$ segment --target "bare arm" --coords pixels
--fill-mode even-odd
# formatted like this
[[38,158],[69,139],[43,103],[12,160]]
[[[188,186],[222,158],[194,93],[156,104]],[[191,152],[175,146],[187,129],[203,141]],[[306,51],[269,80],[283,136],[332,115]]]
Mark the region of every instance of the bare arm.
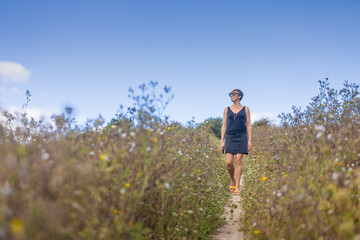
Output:
[[[224,143],[224,139],[226,131],[227,121],[227,108],[224,109],[223,117],[223,121],[221,129],[221,143]],[[222,145],[221,146],[222,148]]]
[[246,114],[246,121],[247,129],[248,143],[248,147],[250,151],[252,145],[251,144],[252,135],[251,132],[251,124],[250,111],[248,107],[245,108]]

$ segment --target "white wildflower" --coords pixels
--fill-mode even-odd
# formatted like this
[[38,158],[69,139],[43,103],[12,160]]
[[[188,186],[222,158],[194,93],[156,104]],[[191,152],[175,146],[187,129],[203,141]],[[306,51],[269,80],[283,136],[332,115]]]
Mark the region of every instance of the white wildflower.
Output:
[[340,174],[336,172],[334,173],[333,173],[331,177],[333,181],[337,181],[337,180],[340,176]]
[[327,136],[327,138],[329,141],[332,137],[333,136],[329,133]]
[[166,189],[169,190],[170,188],[170,184],[168,182],[164,182],[166,183],[164,184]]
[[151,150],[151,147],[148,146],[148,148],[147,146],[145,150],[148,152]]
[[318,139],[322,136],[323,132],[318,132],[316,135],[317,140]]
[[317,131],[324,132],[325,131],[325,127],[321,125],[315,125],[314,129]]
[[43,152],[41,158],[43,160],[48,160],[50,156],[50,154],[46,152]]
[[280,193],[279,191],[277,194],[277,197],[281,197],[282,195],[281,191]]
[[126,138],[127,136],[127,134],[125,132],[121,134],[121,138]]
[[178,155],[182,156],[183,155],[181,150],[179,150],[177,151]]
[[89,154],[90,156],[94,156],[96,154],[92,151],[90,151]]
[[344,181],[344,184],[345,186],[349,185],[350,181],[349,179],[348,179]]
[[130,132],[130,136],[134,137],[136,135],[135,132]]
[[80,204],[76,203],[77,202],[72,202],[72,207],[78,210],[82,209],[81,208]]
[[129,151],[129,152],[133,152],[135,148],[136,145],[135,142],[131,142],[130,146],[131,144]]
[[336,163],[340,160],[336,157],[334,161]]
[[119,191],[120,193],[121,194],[122,194],[126,193],[126,189],[124,188],[123,188]]

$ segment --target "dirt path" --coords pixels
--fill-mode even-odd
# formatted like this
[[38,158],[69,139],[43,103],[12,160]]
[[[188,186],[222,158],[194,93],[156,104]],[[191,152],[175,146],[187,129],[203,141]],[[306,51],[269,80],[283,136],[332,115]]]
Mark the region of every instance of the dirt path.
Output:
[[[241,201],[241,197],[237,195],[233,194],[232,194],[228,201],[228,202],[224,208],[224,212],[222,216],[222,217],[226,217],[226,224],[218,229],[216,235],[213,235],[212,238],[214,240],[243,240],[244,238],[243,234],[240,230],[239,226],[239,222],[242,211]],[[241,184],[240,191],[243,185],[243,179],[241,179],[240,186]]]

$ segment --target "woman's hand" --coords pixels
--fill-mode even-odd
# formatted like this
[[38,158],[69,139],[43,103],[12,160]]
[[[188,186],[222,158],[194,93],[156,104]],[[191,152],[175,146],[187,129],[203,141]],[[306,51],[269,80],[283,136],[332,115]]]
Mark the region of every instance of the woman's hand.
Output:
[[220,148],[221,152],[225,147],[225,142],[223,141],[221,141]]
[[250,151],[252,147],[252,145],[251,141],[248,141],[248,151]]

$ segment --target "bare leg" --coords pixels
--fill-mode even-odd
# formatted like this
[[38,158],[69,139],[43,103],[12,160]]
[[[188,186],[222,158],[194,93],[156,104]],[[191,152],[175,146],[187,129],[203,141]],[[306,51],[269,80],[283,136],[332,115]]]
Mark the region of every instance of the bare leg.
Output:
[[239,191],[240,187],[240,182],[242,170],[242,162],[243,154],[236,154],[235,157],[235,191]]
[[226,159],[227,169],[229,173],[231,181],[231,182],[230,186],[234,186],[235,185],[234,172],[234,168],[233,161],[234,157],[233,154],[229,153],[226,153]]

